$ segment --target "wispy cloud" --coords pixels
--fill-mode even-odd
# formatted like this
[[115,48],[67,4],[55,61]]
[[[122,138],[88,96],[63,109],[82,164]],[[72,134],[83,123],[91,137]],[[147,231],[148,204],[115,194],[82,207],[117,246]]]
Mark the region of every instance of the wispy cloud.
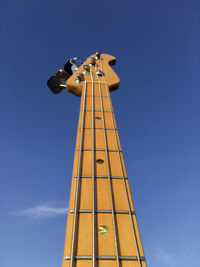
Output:
[[23,210],[15,211],[14,211],[10,213],[11,215],[20,216],[24,216],[29,218],[30,219],[42,219],[54,217],[66,214],[67,212],[67,208],[63,207],[54,207],[43,205],[38,205],[40,206],[31,207]]
[[172,254],[160,248],[154,248],[153,250],[155,258],[161,262],[169,266],[175,266],[176,264],[174,257]]

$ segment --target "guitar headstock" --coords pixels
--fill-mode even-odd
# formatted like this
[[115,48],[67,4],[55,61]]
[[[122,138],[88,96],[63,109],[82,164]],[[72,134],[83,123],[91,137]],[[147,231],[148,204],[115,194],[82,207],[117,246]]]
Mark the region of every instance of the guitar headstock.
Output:
[[[84,84],[91,81],[91,75],[95,77],[98,75],[100,80],[102,78],[107,85],[110,91],[116,90],[118,88],[120,81],[118,75],[112,70],[111,66],[115,64],[116,58],[110,55],[97,52],[97,53],[90,56],[85,62],[81,63],[79,68],[76,63],[76,58],[70,60],[66,63],[64,68],[66,72],[65,78],[67,77],[64,83],[62,78],[59,88],[58,83],[55,77],[59,76],[59,78],[64,76],[62,71],[57,72],[56,75],[52,76],[54,81],[50,83],[51,78],[47,83],[50,88],[54,93],[58,93],[65,87],[70,92],[78,96],[81,95]],[[57,86],[55,90],[55,85]]]
[[90,75],[97,75],[101,76],[103,75],[106,82],[110,90],[111,91],[117,89],[120,81],[118,76],[117,75],[110,66],[115,64],[116,60],[116,58],[110,55],[106,54],[103,54],[98,53],[91,55],[73,74],[67,81],[66,83],[66,87],[68,91],[76,95],[80,96],[81,94],[84,81],[91,80]]

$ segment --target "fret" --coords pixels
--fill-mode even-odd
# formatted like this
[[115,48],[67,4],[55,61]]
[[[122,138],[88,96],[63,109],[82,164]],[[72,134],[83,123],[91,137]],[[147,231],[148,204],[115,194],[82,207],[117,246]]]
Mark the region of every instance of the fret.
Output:
[[[116,256],[114,255],[96,255],[96,259],[109,260],[116,260]],[[138,259],[138,257],[136,256],[119,256],[119,259],[122,260],[137,261]],[[74,257],[78,260],[85,260],[89,259],[88,260],[92,259],[92,256],[88,255],[77,255]],[[67,255],[62,258],[65,260],[69,260],[71,256]],[[140,256],[140,260],[143,261],[145,261],[145,257]]]
[[[101,96],[99,95],[99,91],[98,84],[97,83],[94,83],[94,96]],[[92,89],[93,91],[91,84],[88,84],[87,94],[86,97],[90,96],[91,98],[92,94]],[[107,98],[106,90],[105,89],[102,93],[103,97]],[[104,86],[105,88],[105,85]]]
[[[95,137],[95,146],[94,150],[97,151],[106,151],[105,144],[104,130],[102,129],[95,129],[94,133]],[[108,151],[111,152],[118,152],[118,148],[117,143],[115,140],[115,138],[114,129],[113,131],[109,130],[106,130],[107,141]],[[88,128],[84,130],[83,139],[83,143],[82,150],[87,151],[92,151],[92,129],[88,129]],[[80,139],[80,135],[81,131],[79,130],[78,129],[76,147],[76,151],[80,151],[79,147]],[[121,146],[119,151],[122,152],[121,148]],[[117,135],[118,137],[118,132]]]
[[[115,152],[122,152],[122,150],[119,150],[115,149],[117,150],[111,149],[107,149],[109,150],[103,149],[98,149],[96,148],[93,150],[98,151],[102,151]],[[82,151],[92,151],[92,148],[82,148]],[[76,149],[76,151],[80,151],[80,149]]]
[[[96,151],[96,159],[102,159],[104,162],[104,164],[97,164],[96,167],[96,176],[100,175],[107,176],[108,167],[106,158],[107,152],[111,162],[115,162],[117,164],[111,164],[110,169],[110,175],[113,176],[123,176],[124,171],[124,176],[127,176],[124,164],[122,157],[122,152],[119,153],[107,151]],[[92,152],[90,151],[85,150],[81,150],[82,154],[82,175],[91,175],[92,173]],[[80,151],[75,151],[73,174],[73,175],[77,175],[78,162],[78,158]],[[120,164],[122,161],[123,173]]]
[[97,80],[98,81],[91,80],[91,81],[87,79],[87,83],[98,84],[100,83],[101,84],[107,85],[107,82],[102,82],[104,81],[100,82]]
[[[110,98],[110,96],[102,95],[103,98]],[[92,96],[92,94],[88,94],[85,96]],[[93,95],[96,97],[100,97],[100,95]]]
[[[110,176],[110,179],[128,179],[128,177],[116,176]],[[98,175],[96,175],[95,178],[98,179],[108,179],[108,176]],[[92,176],[88,175],[81,175],[80,178],[92,178]],[[77,178],[77,175],[73,175],[72,178]]]
[[[95,109],[100,111],[101,113],[101,110],[100,95],[95,95],[97,96],[93,95],[95,96],[90,95],[88,96],[87,94],[86,98],[86,102],[85,109],[91,111],[93,111],[92,107],[92,103],[94,103],[94,107]],[[103,108],[104,110],[108,110],[112,111],[114,110],[110,109],[109,104],[109,98],[105,96],[104,95],[103,102]],[[80,109],[82,109],[82,102],[81,105]]]
[[[112,112],[110,113],[114,112],[109,110],[104,110],[104,112]],[[85,109],[84,111],[92,111],[92,109]],[[96,109],[93,111],[100,112],[102,111],[100,110],[96,110]],[[82,108],[81,111],[83,111],[83,110]]]
[[[113,128],[117,128],[115,123],[114,127],[113,127],[112,120],[112,113],[110,112],[105,112],[104,116],[105,118],[105,128]],[[95,123],[95,129],[98,128],[103,128],[103,122],[101,116],[102,116],[101,112],[94,111]],[[85,118],[84,127],[92,127],[92,115],[90,111],[85,111]],[[81,127],[81,121],[79,121],[79,127]],[[80,116],[82,115],[82,111],[80,111]]]
[[[121,155],[120,156],[120,152],[118,152],[120,160],[120,165],[123,176],[124,186],[126,194],[128,207],[129,209],[129,215],[131,223],[131,226],[135,242],[136,249],[137,253],[137,257],[139,265],[139,267],[142,267],[141,260],[140,261],[140,256],[139,247],[137,239],[136,231],[133,218],[131,212],[131,208],[130,203],[129,196],[127,188],[127,184],[124,178],[125,177],[124,168]],[[112,121],[114,128],[116,123],[116,122],[113,114],[111,114],[112,116]],[[119,149],[119,140],[116,135],[116,132],[115,134],[115,139],[118,145],[118,151]],[[107,89],[107,95],[109,96],[108,86]],[[102,62],[100,59],[101,65],[101,69],[102,67]],[[111,99],[110,101],[110,107],[111,105]],[[105,80],[104,76],[103,79]]]
[[[105,128],[105,130],[113,130],[117,131],[119,129],[115,128]],[[86,126],[82,128],[86,129],[92,129],[92,127]],[[102,127],[96,127],[93,129],[99,129],[104,130],[104,128]],[[81,128],[82,127],[78,128],[81,129]]]
[[[95,210],[95,213],[112,213],[112,210]],[[129,211],[121,210],[114,210],[114,213],[127,214],[129,214]],[[93,211],[94,210],[89,210],[89,209],[87,210],[78,210],[79,213],[92,213]],[[74,210],[68,210],[69,213],[74,213]],[[135,211],[131,211],[131,214],[135,214]]]

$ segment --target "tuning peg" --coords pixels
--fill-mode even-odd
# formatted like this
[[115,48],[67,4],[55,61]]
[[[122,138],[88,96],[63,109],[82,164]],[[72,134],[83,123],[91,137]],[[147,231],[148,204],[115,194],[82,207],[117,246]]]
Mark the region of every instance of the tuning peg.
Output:
[[71,76],[80,66],[80,64],[81,66],[83,62],[79,59],[75,57],[71,59],[67,61],[67,62],[64,66],[64,70]]
[[100,52],[96,52],[96,58],[99,59],[101,58],[101,53]]
[[47,82],[47,84],[50,89],[54,94],[58,94],[59,93],[65,88],[66,88],[66,85],[62,84],[62,79],[58,76],[54,75],[50,77],[50,78]]
[[72,69],[73,63],[72,65],[71,60],[68,60],[66,64],[64,65],[64,69],[69,76],[71,76],[73,73]]
[[78,82],[83,82],[84,80],[84,73],[79,73],[77,74]]
[[88,65],[84,65],[84,70],[85,68],[86,73],[89,73],[90,69],[90,66]]
[[104,72],[103,72],[99,70],[98,70],[94,73],[99,76],[104,76]]
[[55,75],[59,77],[62,81],[66,81],[70,76],[70,75],[62,70],[58,70],[60,71],[57,71]]
[[96,58],[95,57],[91,57],[90,60],[90,64],[94,66],[96,65]]

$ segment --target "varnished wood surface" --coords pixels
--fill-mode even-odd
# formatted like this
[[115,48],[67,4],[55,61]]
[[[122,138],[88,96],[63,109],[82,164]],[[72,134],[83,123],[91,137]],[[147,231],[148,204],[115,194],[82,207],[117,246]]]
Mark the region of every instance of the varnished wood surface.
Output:
[[[86,92],[85,110],[83,110],[83,94],[82,94],[80,106],[80,114],[79,118],[73,168],[70,198],[64,252],[63,267],[70,267],[70,260],[64,258],[71,255],[71,249],[73,222],[75,205],[75,197],[77,182],[79,153],[82,153],[82,158],[80,176],[80,195],[78,206],[79,213],[77,219],[78,226],[77,230],[75,250],[75,256],[91,256],[93,252],[92,248],[93,236],[92,238],[93,225],[92,221],[93,195],[93,187],[95,198],[95,212],[96,224],[95,229],[96,251],[96,266],[101,267],[111,266],[118,267],[116,259],[98,259],[98,256],[116,256],[116,251],[113,220],[110,189],[111,188],[114,210],[115,212],[114,217],[116,224],[117,243],[119,248],[119,257],[131,256],[137,257],[139,252],[139,257],[144,257],[143,249],[132,199],[126,170],[121,149],[117,127],[115,120],[108,87],[102,83],[104,80],[101,76],[100,81],[102,81],[101,90],[102,99],[100,95],[99,83],[94,83],[94,106],[92,106],[92,83],[87,83]],[[147,267],[144,259],[139,264],[138,260],[130,260],[126,259],[120,259],[120,266],[125,267],[133,266],[134,267]],[[85,267],[92,266],[92,259],[76,259],[75,266]],[[94,120],[94,154],[95,158],[93,159],[92,148],[92,111],[94,107],[94,116],[100,118],[100,120]],[[82,151],[80,151],[80,141],[83,111],[85,114],[85,119],[84,123]],[[103,235],[98,232],[98,227],[104,225],[108,228],[108,233]],[[93,174],[92,165],[94,159],[95,165],[95,173],[94,188],[92,177]],[[101,99],[103,103],[105,126],[105,130],[102,115]],[[97,164],[96,159],[104,160],[103,164]],[[133,222],[136,239],[134,237],[131,221]],[[111,184],[108,181],[110,176]],[[120,213],[121,210],[126,213]],[[129,214],[131,209],[132,215]]]

